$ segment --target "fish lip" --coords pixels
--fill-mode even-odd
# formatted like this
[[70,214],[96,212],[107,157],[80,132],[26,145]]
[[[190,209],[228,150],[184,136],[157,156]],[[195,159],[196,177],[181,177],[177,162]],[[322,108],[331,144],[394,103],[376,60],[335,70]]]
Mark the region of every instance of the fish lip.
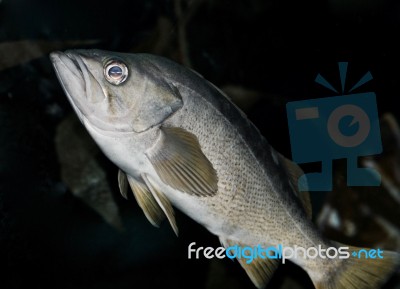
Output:
[[[69,51],[64,52],[58,51],[51,52],[49,56],[55,70],[58,79],[68,99],[82,124],[95,128],[95,130],[103,134],[109,134],[114,135],[114,128],[109,124],[100,119],[95,116],[95,110],[94,106],[89,104],[88,95],[90,92],[90,72],[80,54],[79,51],[76,50],[71,52]],[[135,131],[119,131],[115,133],[116,137],[120,134],[127,135],[132,133]]]
[[82,122],[84,115],[88,113],[87,109],[89,105],[86,105],[86,97],[87,91],[84,72],[85,68],[87,70],[86,66],[79,56],[73,53],[67,51],[67,52],[56,51],[49,54],[50,59],[56,72],[57,77],[69,101],[73,107]]
[[74,55],[67,51],[64,54],[71,59],[74,64],[75,64],[75,68],[77,69],[81,76],[83,80],[84,78],[83,73],[83,69],[87,69],[83,62],[81,60],[79,63],[78,58],[78,56]]

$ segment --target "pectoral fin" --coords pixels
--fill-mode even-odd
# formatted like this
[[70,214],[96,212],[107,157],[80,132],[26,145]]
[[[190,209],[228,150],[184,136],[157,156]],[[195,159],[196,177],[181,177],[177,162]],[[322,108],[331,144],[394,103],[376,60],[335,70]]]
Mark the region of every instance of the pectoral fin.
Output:
[[146,217],[153,226],[159,227],[160,223],[165,219],[165,215],[163,211],[151,193],[146,185],[129,176],[128,175],[127,180],[130,186],[134,196],[139,206],[143,211]]
[[[270,259],[254,258],[250,264],[247,264],[245,258],[237,258],[237,259],[242,267],[246,272],[249,277],[255,286],[260,289],[265,288],[278,266],[280,261],[277,259]],[[231,240],[220,237],[220,241],[222,245],[226,248],[237,245],[241,247],[247,246],[239,243],[231,241]]]
[[191,195],[202,196],[214,196],[217,192],[217,174],[211,163],[203,153],[197,138],[195,135],[181,128],[175,128],[161,127],[161,135],[155,146],[148,151],[147,155],[154,168],[162,181],[166,184],[173,188]]
[[174,210],[170,202],[164,194],[160,191],[158,187],[147,175],[143,174],[142,177],[150,191],[157,203],[164,213],[168,219],[172,228],[177,236],[178,234],[178,227],[177,227],[175,218],[174,214]]

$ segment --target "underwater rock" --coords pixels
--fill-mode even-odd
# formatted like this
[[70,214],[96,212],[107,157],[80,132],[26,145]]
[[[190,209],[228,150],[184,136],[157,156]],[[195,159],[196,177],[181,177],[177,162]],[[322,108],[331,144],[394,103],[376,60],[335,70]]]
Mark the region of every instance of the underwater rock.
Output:
[[100,214],[105,221],[118,230],[123,230],[123,227],[119,212],[118,206],[113,198],[110,187],[107,180],[106,173],[99,164],[96,157],[101,153],[97,146],[92,140],[75,115],[71,114],[60,123],[57,129],[55,140],[57,153],[60,163],[62,179],[69,188],[74,196],[80,199],[99,214]]

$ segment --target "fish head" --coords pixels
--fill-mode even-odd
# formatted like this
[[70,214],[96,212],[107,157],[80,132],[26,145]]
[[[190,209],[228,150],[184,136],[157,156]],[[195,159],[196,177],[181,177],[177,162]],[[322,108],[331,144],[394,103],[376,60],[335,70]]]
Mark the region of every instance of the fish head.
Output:
[[173,84],[168,82],[160,70],[146,54],[131,54],[117,53],[99,50],[71,50],[64,52],[52,52],[50,57],[62,87],[80,120],[86,126],[100,130],[104,133],[111,132],[115,134],[116,132],[125,133],[131,132],[140,133],[160,124],[171,115],[182,107],[183,103],[178,90]]

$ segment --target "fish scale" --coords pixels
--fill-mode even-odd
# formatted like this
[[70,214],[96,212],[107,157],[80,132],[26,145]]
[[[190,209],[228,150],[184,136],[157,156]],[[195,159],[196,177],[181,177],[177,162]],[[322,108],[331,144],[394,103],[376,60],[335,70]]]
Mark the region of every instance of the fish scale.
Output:
[[[291,207],[295,218],[287,218],[283,213],[288,209],[284,208],[284,200],[280,200],[282,195],[276,194],[265,176],[265,170],[260,167],[259,163],[249,151],[241,138],[237,136],[235,130],[221,114],[212,107],[210,103],[202,101],[200,97],[196,97],[192,95],[183,101],[187,107],[182,113],[178,112],[164,123],[169,126],[179,126],[195,134],[198,138],[204,153],[213,164],[218,174],[218,193],[212,198],[199,199],[199,202],[204,202],[206,207],[211,207],[210,203],[219,205],[213,207],[213,214],[225,219],[225,226],[215,233],[223,234],[227,239],[238,240],[249,245],[272,245],[285,244],[289,246],[299,245],[305,248],[324,243],[321,238],[317,238],[315,233],[304,225],[304,212],[292,202]],[[304,239],[303,233],[299,232],[299,228],[306,229],[306,234],[314,234],[314,243]],[[194,211],[185,211],[184,206],[181,205],[182,211],[201,223]],[[241,186],[247,190],[237,190]]]
[[[341,250],[343,246],[351,252],[357,252],[362,249],[340,244],[324,239],[311,222],[311,209],[308,192],[298,192],[297,180],[303,173],[297,165],[282,156],[271,147],[256,128],[246,117],[219,89],[196,73],[162,57],[146,54],[128,54],[94,50],[73,50],[65,53],[55,51],[50,56],[61,84],[72,106],[83,124],[104,153],[120,170],[118,176],[122,196],[127,196],[128,182],[135,197],[150,222],[157,227],[163,219],[167,218],[174,231],[178,233],[173,207],[178,208],[218,237],[224,246],[276,246],[314,248]],[[299,256],[290,260],[304,269],[309,275],[317,289],[374,289],[379,287],[399,264],[399,254],[386,251],[383,259],[329,258],[320,256],[315,258]],[[279,260],[258,258],[249,264],[239,258],[239,262],[257,288],[265,287],[278,265]],[[108,73],[111,68],[124,73],[116,76]]]
[[[284,200],[280,194],[276,194],[265,176],[265,172],[251,153],[247,149],[242,139],[235,134],[235,130],[209,103],[200,101],[193,96],[183,100],[187,108],[183,113],[178,112],[164,123],[169,126],[180,126],[195,134],[198,138],[203,151],[213,164],[218,174],[218,193],[212,199],[202,198],[198,200],[199,204],[204,202],[206,207],[212,208],[210,213],[217,217],[225,220],[223,227],[218,229],[215,233],[229,239],[239,241],[247,245],[254,246],[260,244],[265,246],[283,244],[287,246],[301,246],[306,248],[320,244],[328,247],[320,237],[309,227],[304,225],[304,213],[293,201],[290,206],[296,218],[287,218],[284,212],[289,209],[284,207]],[[185,211],[184,205],[176,204],[187,214],[202,224],[194,210]],[[311,260],[305,265],[310,268],[317,268],[324,262]],[[304,233],[298,230],[303,229],[313,240],[304,239]],[[246,190],[234,190],[243,182]],[[327,267],[333,264],[323,264]],[[218,206],[210,206],[211,203]],[[300,260],[297,264],[303,264]],[[225,144],[215,146],[215,144]]]

